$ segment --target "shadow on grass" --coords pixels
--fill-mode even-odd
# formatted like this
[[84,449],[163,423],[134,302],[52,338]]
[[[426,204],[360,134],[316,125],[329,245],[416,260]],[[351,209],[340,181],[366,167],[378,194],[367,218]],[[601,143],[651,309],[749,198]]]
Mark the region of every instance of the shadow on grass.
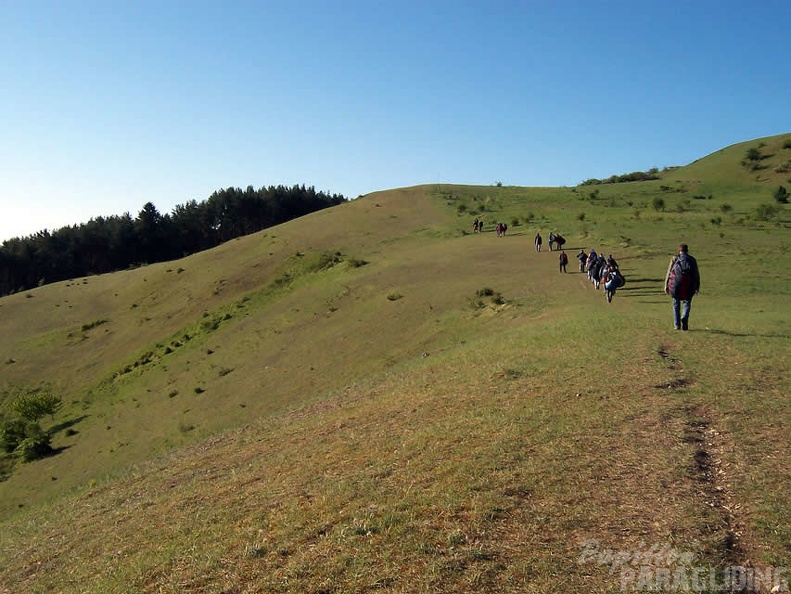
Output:
[[664,279],[650,278],[631,278],[627,276],[627,282],[625,286],[618,289],[618,292],[624,292],[626,297],[635,297],[664,296],[663,292],[661,289]]
[[786,339],[791,338],[791,335],[785,334],[750,333],[731,332],[726,330],[709,328],[696,330],[699,332],[704,332],[738,338],[742,337],[757,338],[755,337],[763,338]]
[[68,429],[79,423],[88,417],[88,415],[83,415],[69,420],[65,421],[54,426],[49,430],[49,434],[53,436],[60,432]]

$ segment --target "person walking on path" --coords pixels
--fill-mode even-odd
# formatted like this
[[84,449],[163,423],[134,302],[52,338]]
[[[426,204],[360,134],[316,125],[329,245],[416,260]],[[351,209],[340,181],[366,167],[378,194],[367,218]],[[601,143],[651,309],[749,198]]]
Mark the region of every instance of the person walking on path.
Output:
[[561,251],[559,255],[559,268],[561,273],[565,273],[567,272],[566,267],[568,263],[568,257],[565,251]]
[[679,244],[678,249],[678,254],[672,258],[665,279],[665,293],[672,297],[674,329],[688,330],[688,323],[693,296],[699,292],[700,286],[700,275],[696,259],[689,254],[687,244]]
[[576,257],[579,262],[579,272],[584,273],[587,260],[588,260],[588,254],[582,248]]
[[541,233],[537,233],[534,239],[535,248],[537,252],[541,251],[542,242],[542,238],[540,234]]

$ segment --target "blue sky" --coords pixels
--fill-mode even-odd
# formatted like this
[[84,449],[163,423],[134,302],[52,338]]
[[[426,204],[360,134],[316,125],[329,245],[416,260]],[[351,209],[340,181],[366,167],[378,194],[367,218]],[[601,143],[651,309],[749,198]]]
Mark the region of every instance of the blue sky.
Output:
[[203,200],[219,188],[303,183],[352,198],[376,190],[434,182],[569,187],[589,178],[688,163],[730,144],[791,131],[790,4],[787,0],[545,1],[226,1],[0,0],[0,241],[124,212],[136,215],[149,200],[163,213],[191,199]]

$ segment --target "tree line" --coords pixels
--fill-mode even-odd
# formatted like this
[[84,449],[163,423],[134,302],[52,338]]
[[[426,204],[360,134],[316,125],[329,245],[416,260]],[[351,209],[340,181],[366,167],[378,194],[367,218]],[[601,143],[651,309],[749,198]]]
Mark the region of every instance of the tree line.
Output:
[[216,191],[206,200],[199,202],[192,200],[176,206],[170,214],[161,214],[152,202],[147,202],[134,220],[129,213],[95,218],[86,223],[61,228],[52,232],[45,230],[30,236],[5,240],[0,248],[0,296],[59,281],[120,270],[140,265],[180,258],[218,245],[223,242],[267,228],[346,201],[343,195],[320,192],[304,185],[282,186],[231,188]]
[[608,184],[622,183],[638,181],[650,181],[660,179],[658,168],[652,168],[645,172],[635,172],[619,175],[613,175],[608,178],[604,179],[591,178],[580,183],[581,186]]

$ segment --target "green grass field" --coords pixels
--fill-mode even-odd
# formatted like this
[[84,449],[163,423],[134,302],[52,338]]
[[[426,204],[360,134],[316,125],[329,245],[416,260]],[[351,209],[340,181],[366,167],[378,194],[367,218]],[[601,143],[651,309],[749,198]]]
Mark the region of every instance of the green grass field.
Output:
[[[62,397],[64,407],[41,424],[53,433],[54,455],[27,464],[3,457],[0,487],[0,592],[520,592],[717,591],[728,568],[744,568],[758,593],[780,584],[778,568],[791,566],[790,385],[791,207],[772,200],[777,186],[791,186],[791,133],[730,146],[684,167],[668,169],[655,181],[556,188],[422,186],[375,193],[175,262],[49,285],[0,299],[0,410],[7,414],[17,394],[43,387]],[[669,258],[685,241],[701,267],[702,290],[693,302],[689,333],[673,331],[670,302],[661,289]],[[616,257],[628,281],[610,304],[577,272],[576,251],[593,249]],[[557,253],[533,249],[533,236],[563,233],[570,258],[568,275],[558,272]],[[485,220],[485,233],[470,232],[474,217]],[[506,238],[494,236],[497,221],[510,225]],[[760,150],[759,160],[745,159],[750,148]]]

